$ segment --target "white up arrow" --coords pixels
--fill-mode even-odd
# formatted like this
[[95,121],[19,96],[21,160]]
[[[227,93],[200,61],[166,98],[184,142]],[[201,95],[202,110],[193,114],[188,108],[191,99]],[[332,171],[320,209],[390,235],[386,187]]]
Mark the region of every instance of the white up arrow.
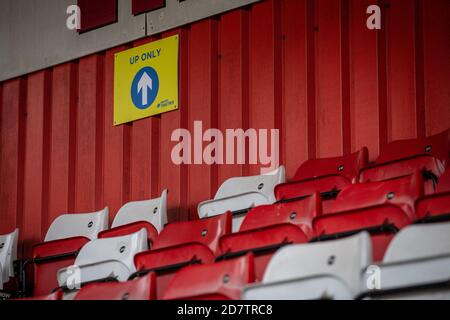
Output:
[[137,90],[138,88],[138,93],[142,91],[142,105],[146,105],[148,101],[148,87],[151,91],[152,89],[152,80],[149,75],[145,72],[144,72],[140,80],[139,79]]

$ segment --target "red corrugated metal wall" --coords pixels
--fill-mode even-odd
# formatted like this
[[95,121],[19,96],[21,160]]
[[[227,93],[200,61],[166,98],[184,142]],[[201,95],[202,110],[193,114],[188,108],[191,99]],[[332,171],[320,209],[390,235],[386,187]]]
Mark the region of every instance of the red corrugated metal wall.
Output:
[[[341,155],[368,145],[372,161],[377,157],[379,146],[392,140],[435,134],[450,127],[450,0],[380,0],[383,13],[383,30],[371,31],[366,28],[366,8],[375,2],[366,0],[267,0],[250,7],[228,13],[150,38],[0,84],[0,234],[19,226],[25,255],[29,255],[32,244],[41,240],[53,219],[61,213],[91,211],[110,206],[112,218],[124,202],[158,196],[163,188],[169,188],[169,212],[171,221],[196,217],[196,203],[213,196],[218,186],[228,177],[260,173],[257,166],[237,165],[211,166],[175,166],[170,159],[171,150],[175,143],[169,142],[172,131],[178,128],[193,129],[193,120],[202,120],[205,128],[281,128],[281,161],[286,165],[289,179],[301,162],[309,158]],[[181,110],[129,124],[113,128],[113,58],[115,52],[176,33],[181,37]]]

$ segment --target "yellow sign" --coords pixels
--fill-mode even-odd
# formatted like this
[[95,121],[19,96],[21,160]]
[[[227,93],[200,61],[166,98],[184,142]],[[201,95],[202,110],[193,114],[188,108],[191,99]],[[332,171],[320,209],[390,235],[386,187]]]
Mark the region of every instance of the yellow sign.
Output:
[[115,54],[114,85],[114,125],[118,125],[151,116],[178,109],[178,71],[179,41],[178,36],[173,36],[122,52]]

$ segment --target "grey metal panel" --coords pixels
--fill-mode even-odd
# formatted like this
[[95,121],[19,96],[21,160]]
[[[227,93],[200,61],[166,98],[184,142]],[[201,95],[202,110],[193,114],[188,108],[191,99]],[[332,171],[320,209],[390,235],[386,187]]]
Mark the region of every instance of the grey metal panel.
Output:
[[190,0],[179,2],[179,0],[166,0],[166,7],[153,12],[147,13],[147,25],[148,35],[152,35],[161,32],[165,31],[199,20],[243,6],[262,1],[260,0]]
[[[129,42],[143,37],[171,29],[185,24],[262,0],[190,0],[182,2],[175,0],[167,0],[167,7],[153,12],[136,16],[131,15],[131,0],[119,0],[118,22],[80,35],[75,31],[66,29],[66,21],[68,17],[66,11],[68,6],[74,4],[76,0],[0,0],[0,81],[2,81],[66,62]],[[148,28],[146,31],[146,19]]]
[[133,16],[131,12],[131,1],[119,0],[118,22],[90,32],[79,34],[66,28],[66,21],[68,17],[66,10],[69,5],[77,2],[73,0],[0,0],[0,81],[15,77],[75,59],[144,37],[146,33],[145,26],[145,15]]

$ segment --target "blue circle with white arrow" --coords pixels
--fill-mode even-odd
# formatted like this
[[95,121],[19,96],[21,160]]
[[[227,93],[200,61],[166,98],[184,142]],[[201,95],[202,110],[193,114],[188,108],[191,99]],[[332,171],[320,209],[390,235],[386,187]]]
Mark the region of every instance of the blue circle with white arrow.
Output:
[[131,94],[132,100],[135,106],[139,109],[143,110],[148,108],[152,105],[156,98],[158,94],[159,88],[159,78],[157,73],[154,68],[150,67],[144,67],[138,71],[132,83],[131,90]]

